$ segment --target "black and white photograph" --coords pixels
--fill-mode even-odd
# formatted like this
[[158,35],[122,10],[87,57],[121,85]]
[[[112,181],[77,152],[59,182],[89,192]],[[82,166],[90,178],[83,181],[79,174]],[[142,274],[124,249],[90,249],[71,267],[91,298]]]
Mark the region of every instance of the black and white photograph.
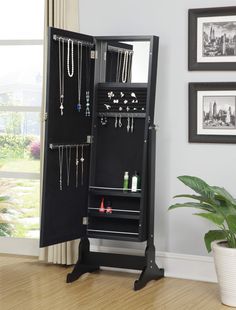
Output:
[[202,105],[203,121],[202,125],[203,129],[236,129],[235,122],[235,112],[236,96],[203,96]]
[[223,57],[236,56],[236,20],[232,21],[226,22],[228,21],[218,22],[204,22],[202,25],[202,40],[203,44],[202,49],[202,57]]
[[235,143],[236,141],[236,83],[229,83],[226,82],[222,83],[189,83],[189,142],[222,143]]
[[236,70],[236,7],[226,7],[222,8],[193,9],[189,10],[189,70]]

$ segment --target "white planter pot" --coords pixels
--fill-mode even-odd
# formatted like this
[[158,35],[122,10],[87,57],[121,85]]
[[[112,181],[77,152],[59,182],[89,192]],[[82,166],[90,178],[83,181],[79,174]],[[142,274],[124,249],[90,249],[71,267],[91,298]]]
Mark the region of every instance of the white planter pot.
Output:
[[212,242],[212,247],[214,258],[216,270],[218,281],[220,288],[221,300],[223,304],[233,307],[236,307],[236,249],[228,248],[225,242],[221,241]]

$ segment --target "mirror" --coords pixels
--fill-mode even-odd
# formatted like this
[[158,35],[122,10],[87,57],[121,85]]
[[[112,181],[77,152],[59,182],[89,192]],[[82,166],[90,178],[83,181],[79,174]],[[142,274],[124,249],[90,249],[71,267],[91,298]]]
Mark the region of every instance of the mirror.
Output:
[[150,41],[109,41],[107,44],[107,54],[106,77],[106,82],[134,83],[147,83],[148,81],[149,56],[150,50]]

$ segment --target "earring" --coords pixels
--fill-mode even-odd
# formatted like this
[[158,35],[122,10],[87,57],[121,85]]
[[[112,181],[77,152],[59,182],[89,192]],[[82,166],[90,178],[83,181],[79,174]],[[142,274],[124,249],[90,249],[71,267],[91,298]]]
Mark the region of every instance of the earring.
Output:
[[115,128],[117,128],[118,120],[117,115],[115,118],[115,126],[114,124]]
[[130,126],[130,117],[128,115],[127,122],[127,131],[129,134]]
[[101,119],[101,125],[104,126],[106,125],[108,121],[106,116],[102,116]]
[[119,119],[119,126],[121,129],[122,125],[122,119],[120,114]]
[[131,122],[131,133],[133,133],[134,127],[134,117],[132,115]]

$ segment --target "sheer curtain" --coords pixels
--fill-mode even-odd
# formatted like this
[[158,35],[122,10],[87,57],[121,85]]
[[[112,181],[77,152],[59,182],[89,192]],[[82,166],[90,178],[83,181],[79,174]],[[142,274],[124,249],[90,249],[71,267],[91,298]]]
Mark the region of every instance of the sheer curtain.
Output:
[[[41,150],[41,181],[43,177],[43,155],[44,151],[43,149],[44,143],[43,139],[44,135],[44,116],[45,110],[46,94],[47,58],[47,39],[48,27],[54,27],[77,32],[79,31],[79,22],[78,18],[79,14],[79,0],[45,0],[45,21],[44,44],[44,74],[43,93],[42,116],[41,145],[42,145]],[[73,241],[67,242],[43,248],[40,249],[39,260],[44,261],[50,263],[60,264],[64,264],[68,265],[73,264],[77,261],[78,253],[78,248],[79,240],[75,240]],[[41,188],[41,194],[42,192],[42,186]]]

